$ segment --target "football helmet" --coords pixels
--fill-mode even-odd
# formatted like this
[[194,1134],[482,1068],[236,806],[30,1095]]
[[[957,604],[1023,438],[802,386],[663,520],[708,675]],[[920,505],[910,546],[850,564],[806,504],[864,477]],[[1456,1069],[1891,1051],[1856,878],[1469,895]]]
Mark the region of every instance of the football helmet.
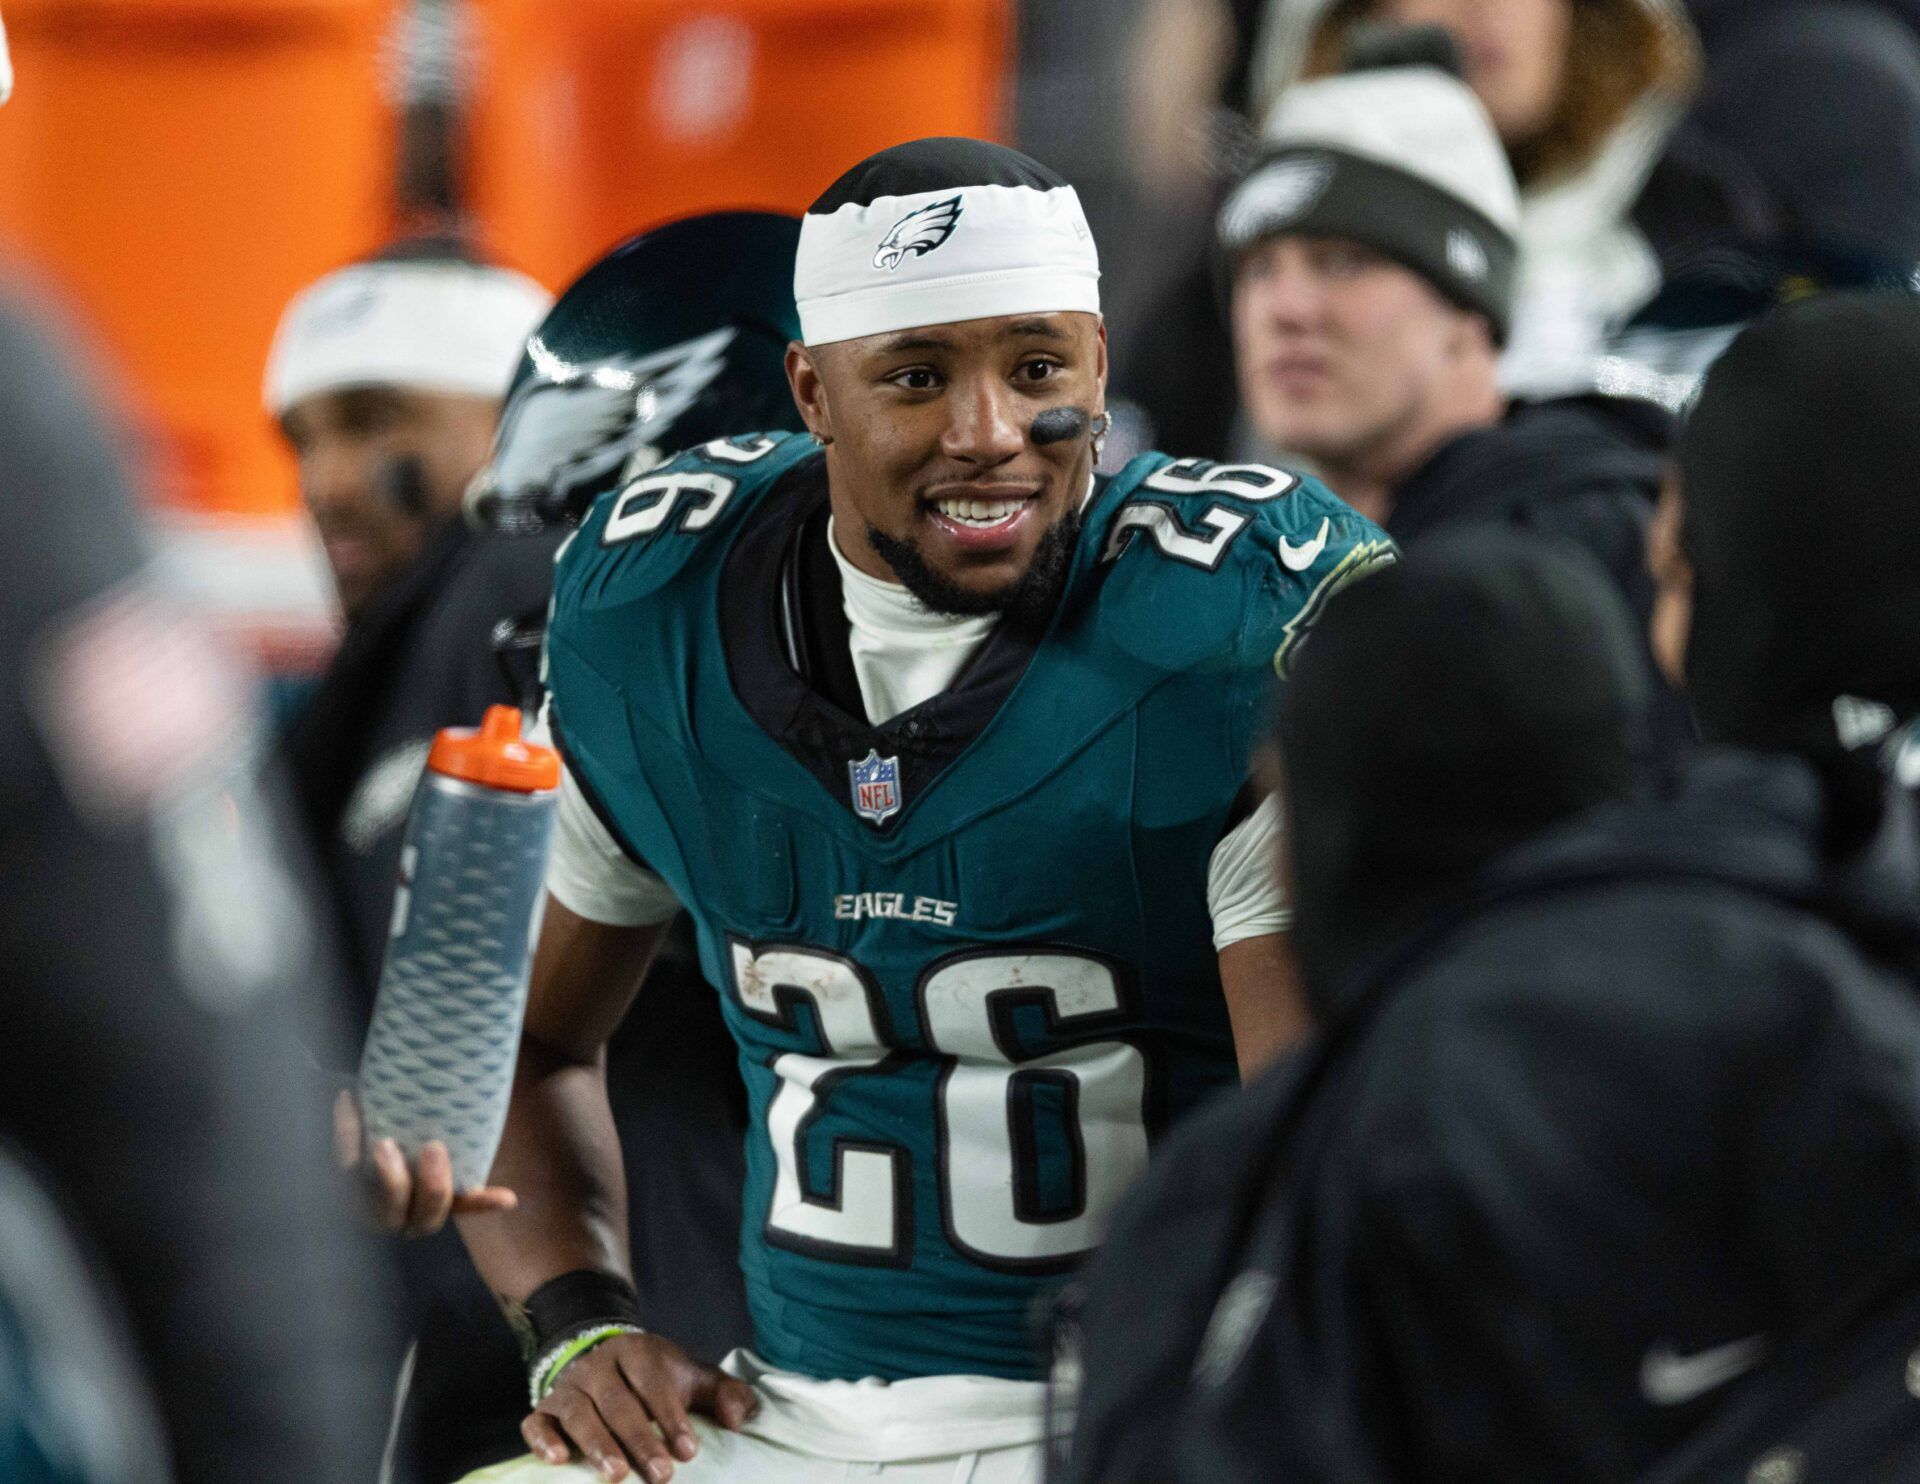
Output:
[[611,250],[564,292],[530,339],[510,384],[490,461],[467,492],[468,513],[479,524],[520,533],[578,520],[595,498],[684,449],[715,439],[747,433],[801,429],[783,368],[786,346],[801,335],[791,287],[800,223],[792,217],[764,212],[724,212],[686,218],[633,237]]

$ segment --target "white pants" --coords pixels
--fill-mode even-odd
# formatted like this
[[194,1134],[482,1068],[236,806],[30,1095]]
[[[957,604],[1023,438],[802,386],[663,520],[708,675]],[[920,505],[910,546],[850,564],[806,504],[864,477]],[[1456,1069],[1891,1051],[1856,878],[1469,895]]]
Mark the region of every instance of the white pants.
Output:
[[[722,1367],[755,1387],[763,1405],[741,1433],[731,1433],[700,1417],[692,1420],[700,1451],[692,1462],[675,1462],[674,1484],[851,1484],[855,1481],[884,1480],[886,1484],[1041,1484],[1044,1461],[1044,1385],[977,1377],[931,1377],[895,1383],[821,1381],[771,1369],[748,1352],[735,1351]],[[530,1456],[471,1473],[461,1484],[605,1484],[602,1476],[585,1464],[548,1465]]]

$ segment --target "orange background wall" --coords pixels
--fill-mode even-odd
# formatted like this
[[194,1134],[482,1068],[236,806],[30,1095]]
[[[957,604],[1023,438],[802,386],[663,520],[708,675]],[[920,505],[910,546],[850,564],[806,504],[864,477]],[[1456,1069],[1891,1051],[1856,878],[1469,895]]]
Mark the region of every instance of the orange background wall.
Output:
[[[381,58],[398,0],[3,0],[14,55],[17,92],[0,114],[0,248],[23,256],[70,293],[104,336],[142,402],[154,485],[174,508],[229,517],[292,514],[297,508],[291,466],[259,404],[260,374],[277,319],[289,296],[321,273],[378,246],[394,229],[396,126],[381,91]],[[472,209],[482,245],[558,289],[611,243],[647,225],[688,212],[747,204],[800,210],[845,167],[878,147],[928,133],[1000,133],[1012,0],[469,0],[474,42],[468,165]]]
[[173,503],[232,513],[285,512],[291,492],[285,461],[260,405],[260,373],[280,308],[303,283],[380,239],[389,216],[392,145],[376,74],[387,0],[4,0],[17,81],[14,98],[0,113],[0,238],[70,294],[102,334],[141,401],[153,484]]
[[480,80],[473,123],[474,203],[502,250],[549,283],[564,284],[615,241],[643,226],[692,212],[742,205],[800,211],[845,169],[871,152],[906,139],[934,134],[1001,135],[1011,23],[1009,0],[581,0],[478,0]]

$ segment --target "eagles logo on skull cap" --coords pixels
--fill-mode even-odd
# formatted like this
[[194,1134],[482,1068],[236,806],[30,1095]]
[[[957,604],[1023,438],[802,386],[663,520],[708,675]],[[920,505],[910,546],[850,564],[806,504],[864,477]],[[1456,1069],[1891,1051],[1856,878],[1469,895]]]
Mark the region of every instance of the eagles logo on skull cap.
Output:
[[952,234],[962,209],[962,197],[956,196],[915,209],[900,219],[882,240],[875,254],[874,263],[876,267],[894,270],[911,254],[925,254],[942,245]]
[[1028,157],[998,144],[963,138],[931,138],[882,150],[848,171],[814,203],[803,220],[795,273],[795,294],[805,344],[818,345],[924,326],[1013,314],[1064,311],[1099,312],[1097,254],[1075,191],[1057,174]]

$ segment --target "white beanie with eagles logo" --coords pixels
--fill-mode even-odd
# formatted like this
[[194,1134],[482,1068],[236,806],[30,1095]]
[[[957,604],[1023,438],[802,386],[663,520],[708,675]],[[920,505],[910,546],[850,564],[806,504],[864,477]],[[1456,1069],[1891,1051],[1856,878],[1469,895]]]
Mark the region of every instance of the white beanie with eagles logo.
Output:
[[883,150],[848,171],[815,202],[803,219],[795,272],[795,296],[805,344],[819,345],[917,327],[1022,313],[1065,311],[1099,312],[1098,256],[1074,188],[1045,166],[1004,146],[967,138],[930,138]]
[[1520,208],[1514,177],[1493,122],[1466,83],[1437,65],[1414,65],[1353,72],[1297,84],[1283,93],[1264,130],[1261,156],[1227,200],[1217,221],[1220,246],[1232,257],[1264,238],[1284,233],[1342,237],[1370,246],[1428,278],[1449,298],[1486,314],[1503,341],[1511,323]]

